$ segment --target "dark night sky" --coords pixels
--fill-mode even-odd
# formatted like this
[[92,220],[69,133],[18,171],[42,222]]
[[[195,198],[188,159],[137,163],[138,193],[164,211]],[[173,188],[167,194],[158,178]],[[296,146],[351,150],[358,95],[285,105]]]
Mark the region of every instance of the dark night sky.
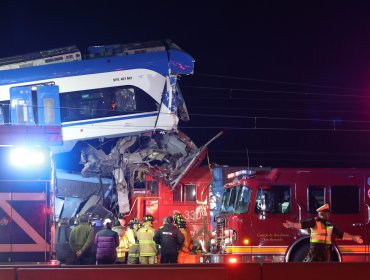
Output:
[[205,143],[222,129],[226,133],[209,146],[210,162],[234,166],[247,164],[247,149],[251,166],[292,167],[370,167],[370,82],[370,5],[352,3],[340,4],[334,1],[279,1],[275,4],[263,4],[259,1],[244,1],[245,8],[225,1],[219,4],[209,1],[202,4],[192,4],[187,1],[105,1],[98,2],[85,1],[0,1],[1,57],[71,45],[76,45],[83,51],[91,45],[138,42],[170,38],[195,58],[195,75],[181,78],[180,84],[192,120],[188,123],[181,123],[180,128],[199,146]]

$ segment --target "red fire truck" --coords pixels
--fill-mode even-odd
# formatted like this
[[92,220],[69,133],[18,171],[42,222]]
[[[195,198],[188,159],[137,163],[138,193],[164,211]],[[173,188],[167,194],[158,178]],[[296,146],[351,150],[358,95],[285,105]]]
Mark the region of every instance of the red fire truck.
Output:
[[212,246],[214,253],[207,258],[209,262],[301,262],[308,252],[309,244],[309,232],[305,230],[294,230],[284,228],[282,224],[286,219],[297,222],[317,216],[316,209],[325,203],[330,203],[331,220],[340,230],[363,237],[364,243],[360,245],[350,241],[335,240],[332,257],[333,261],[370,261],[370,224],[370,169],[317,169],[303,168],[291,169],[287,168],[267,169],[252,169],[231,173],[228,177],[231,181],[225,184],[220,213],[216,218],[216,234]]

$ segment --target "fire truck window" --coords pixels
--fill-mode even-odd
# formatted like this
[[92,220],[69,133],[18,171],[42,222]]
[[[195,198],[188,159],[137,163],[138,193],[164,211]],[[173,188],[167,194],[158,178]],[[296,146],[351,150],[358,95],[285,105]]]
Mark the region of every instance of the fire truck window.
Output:
[[308,189],[308,208],[309,213],[316,213],[316,209],[325,204],[325,188],[321,186],[309,186]]
[[262,214],[263,212],[267,214],[286,214],[290,213],[291,198],[290,191],[290,186],[264,186],[258,190],[256,199],[255,208],[255,213]]
[[230,196],[232,188],[227,188],[229,189],[225,189],[224,193],[223,193],[221,209],[221,212],[228,212],[230,208],[229,204],[230,198]]
[[235,212],[240,214],[243,213],[247,213],[248,211],[249,206],[251,197],[252,190],[246,186],[240,186],[239,188],[239,192],[238,192],[236,205],[235,210]]
[[352,214],[359,213],[359,186],[331,186],[331,212],[335,214]]

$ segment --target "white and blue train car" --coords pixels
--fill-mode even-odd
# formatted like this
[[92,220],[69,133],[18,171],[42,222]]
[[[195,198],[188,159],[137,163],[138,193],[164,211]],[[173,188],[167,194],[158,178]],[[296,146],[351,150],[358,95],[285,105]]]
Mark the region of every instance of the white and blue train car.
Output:
[[156,130],[171,131],[176,130],[180,114],[184,120],[188,118],[185,104],[177,84],[178,75],[192,74],[194,69],[194,58],[169,41],[161,42],[152,42],[91,47],[87,55],[84,59],[76,47],[69,47],[9,58],[0,59],[0,125],[61,125],[63,142],[60,152],[70,150],[77,141],[98,138],[110,138],[143,133]]

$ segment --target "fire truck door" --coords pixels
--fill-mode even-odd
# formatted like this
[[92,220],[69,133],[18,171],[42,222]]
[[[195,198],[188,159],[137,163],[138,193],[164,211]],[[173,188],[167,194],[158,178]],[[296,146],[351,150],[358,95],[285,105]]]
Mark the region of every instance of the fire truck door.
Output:
[[364,241],[366,248],[366,261],[369,262],[370,260],[370,174],[365,180],[365,218],[366,216],[365,222],[365,226]]
[[[364,202],[364,198],[366,189],[364,182],[368,178],[364,178],[362,174],[349,171],[340,171],[329,174],[329,183],[330,220],[342,231],[350,233],[352,235],[360,235],[366,238],[367,233],[366,230],[368,208]],[[368,251],[368,246],[363,245],[359,245],[351,241],[336,240],[335,242],[338,246],[345,261],[347,256],[352,258],[346,260],[353,260],[354,257],[356,261],[365,261],[366,255],[366,251]]]
[[292,204],[291,191],[291,187],[289,183],[279,185],[263,185],[258,187],[254,203],[252,204],[251,229],[252,254],[257,257],[262,261],[266,260],[267,262],[269,257],[277,258],[269,261],[283,261],[287,246],[291,239],[290,232],[283,227],[283,223],[287,220],[291,219]]

